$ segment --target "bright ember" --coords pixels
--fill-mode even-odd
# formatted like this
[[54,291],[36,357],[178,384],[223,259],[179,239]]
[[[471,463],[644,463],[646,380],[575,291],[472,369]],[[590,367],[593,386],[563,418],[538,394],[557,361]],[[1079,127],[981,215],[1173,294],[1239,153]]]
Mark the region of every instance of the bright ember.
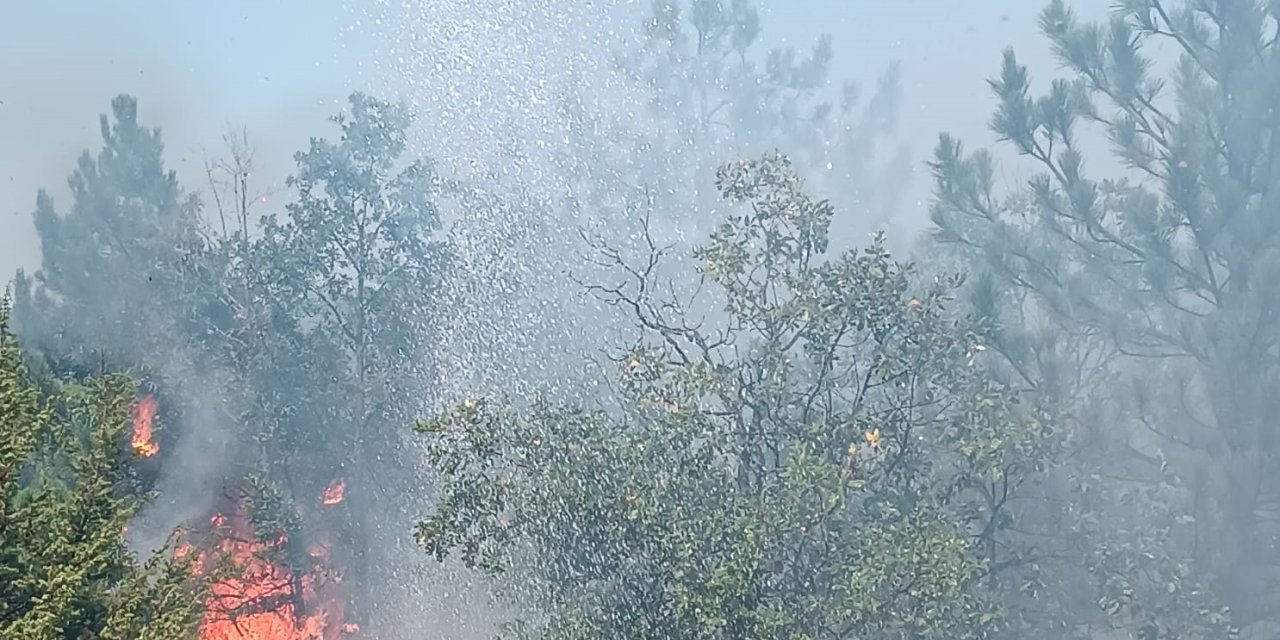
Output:
[[340,479],[335,479],[327,485],[323,491],[321,498],[323,504],[328,505],[335,505],[343,501],[345,492],[345,482]]

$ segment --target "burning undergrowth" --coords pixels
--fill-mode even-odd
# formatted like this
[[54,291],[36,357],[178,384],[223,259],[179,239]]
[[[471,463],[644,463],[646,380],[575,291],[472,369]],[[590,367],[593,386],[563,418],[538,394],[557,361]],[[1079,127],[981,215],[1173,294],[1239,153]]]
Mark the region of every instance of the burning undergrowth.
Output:
[[[332,531],[337,529],[345,493],[345,481],[336,478],[309,500],[296,500],[266,478],[253,474],[229,481],[211,501],[215,508],[200,522],[188,523],[175,553],[184,557],[196,553],[192,569],[208,581],[209,590],[198,636],[202,640],[336,640],[357,635],[359,627],[349,620],[342,573],[335,564]],[[139,399],[132,410],[133,426],[130,447],[149,465],[163,458],[156,428],[158,405],[155,396],[148,394]]]
[[[199,635],[202,640],[334,640],[357,633],[359,627],[345,620],[346,608],[341,574],[332,564],[329,543],[324,536],[314,534],[306,545],[287,531],[289,527],[260,512],[264,505],[256,504],[260,489],[250,485],[227,503],[227,509],[210,517],[208,543],[198,550],[196,570],[208,574],[213,581]],[[181,551],[191,554],[192,546]]]

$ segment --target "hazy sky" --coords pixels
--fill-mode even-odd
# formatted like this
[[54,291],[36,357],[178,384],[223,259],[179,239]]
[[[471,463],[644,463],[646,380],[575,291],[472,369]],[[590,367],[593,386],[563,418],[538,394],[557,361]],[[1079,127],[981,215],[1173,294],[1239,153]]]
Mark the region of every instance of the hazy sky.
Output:
[[265,170],[287,171],[291,151],[303,147],[349,90],[358,87],[363,39],[360,32],[346,30],[353,18],[336,2],[233,0],[174,2],[155,0],[104,2],[94,0],[24,0],[8,3],[0,26],[0,41],[9,53],[0,57],[0,240],[0,279],[20,266],[34,267],[38,261],[30,220],[37,188],[43,185],[60,194],[81,150],[99,147],[98,115],[109,110],[110,99],[120,92],[138,95],[142,121],[163,128],[169,164],[182,174],[188,187],[202,186],[193,181],[202,177],[202,149],[220,151],[220,137],[229,125],[249,125]]
[[[170,166],[178,170],[188,188],[202,188],[202,151],[220,151],[220,136],[228,126],[247,124],[259,152],[259,165],[266,180],[280,181],[291,165],[290,154],[306,144],[308,136],[324,132],[324,118],[336,111],[350,90],[386,86],[375,75],[379,26],[368,23],[359,1],[233,0],[178,2],[155,0],[17,0],[6,3],[0,38],[6,51],[0,62],[0,281],[20,267],[34,268],[39,261],[30,219],[37,187],[46,186],[59,196],[81,150],[98,146],[98,118],[117,92],[137,94],[144,123],[163,128]],[[902,61],[906,99],[901,127],[919,162],[924,160],[941,128],[972,138],[982,137],[992,104],[983,80],[996,72],[1002,47],[1013,44],[1043,77],[1050,69],[1034,18],[1044,3],[1033,0],[775,0],[762,2],[767,40],[805,46],[823,31],[833,34],[839,75],[870,82],[890,59]],[[1077,0],[1073,3],[1084,15],[1101,15],[1110,0]],[[923,174],[916,180],[914,200],[926,200],[928,183]]]

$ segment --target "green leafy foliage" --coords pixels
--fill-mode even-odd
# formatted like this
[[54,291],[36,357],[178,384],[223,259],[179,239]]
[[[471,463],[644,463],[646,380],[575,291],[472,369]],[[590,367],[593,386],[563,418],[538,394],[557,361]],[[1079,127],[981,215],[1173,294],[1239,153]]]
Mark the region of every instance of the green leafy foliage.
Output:
[[82,385],[66,386],[53,395],[43,394],[31,381],[16,340],[8,330],[9,308],[7,300],[0,304],[0,495],[0,638],[33,639],[97,638],[119,640],[192,638],[202,610],[203,588],[187,560],[174,559],[168,546],[140,565],[125,546],[124,529],[145,498],[131,491],[128,449],[129,409],[135,390],[134,382],[119,376],[103,375]]
[[[277,303],[288,302],[281,312],[293,315],[295,323],[314,322],[307,335],[337,353],[329,372],[343,371],[342,385],[353,401],[342,418],[353,432],[340,444],[356,454],[374,446],[378,433],[369,431],[370,423],[396,418],[397,399],[425,379],[422,371],[402,368],[424,354],[425,326],[437,264],[444,256],[430,236],[439,224],[433,199],[437,181],[430,163],[417,159],[400,168],[412,117],[403,107],[356,93],[350,97],[350,113],[333,118],[343,133],[337,143],[315,138],[308,150],[295,155],[299,170],[289,183],[298,190],[298,201],[289,205],[285,221],[266,215],[258,251],[265,255]],[[379,453],[389,453],[384,442]]]
[[[1008,50],[999,76],[989,83],[1000,103],[990,126],[1010,147],[1040,170],[1028,183],[1000,191],[990,152],[964,153],[958,141],[944,135],[935,153],[936,201],[932,214],[940,235],[978,275],[973,301],[991,326],[989,341],[1005,358],[997,370],[1062,399],[1072,439],[1070,460],[1041,496],[1070,506],[1068,518],[1053,520],[1050,509],[1022,513],[1024,521],[1046,523],[1059,564],[1057,593],[1077,592],[1092,581],[1103,617],[1074,605],[1052,613],[1061,628],[1098,623],[1148,638],[1218,638],[1238,628],[1268,629],[1280,620],[1275,591],[1277,531],[1266,506],[1278,495],[1274,417],[1277,381],[1275,291],[1277,256],[1275,141],[1280,83],[1280,59],[1274,46],[1279,14],[1276,3],[1126,0],[1106,23],[1081,22],[1064,1],[1055,0],[1042,12],[1041,27],[1068,74],[1036,97],[1027,71]],[[1084,135],[1100,129],[1112,143],[1113,178],[1094,178],[1101,161],[1086,166]],[[1179,58],[1165,73],[1153,61],[1156,43],[1171,46]],[[1058,608],[1067,599],[1048,593],[1031,609]]]
[[957,277],[920,286],[910,265],[896,264],[878,241],[864,251],[825,256],[832,207],[809,197],[783,156],[725,165],[717,186],[744,213],[730,217],[698,252],[706,293],[687,301],[665,296],[655,274],[663,253],[655,244],[638,266],[605,245],[597,246],[622,277],[622,284],[591,286],[593,293],[630,315],[640,332],[636,346],[618,357],[614,404],[595,410],[538,401],[527,407],[472,399],[419,427],[431,440],[430,462],[440,477],[440,501],[418,530],[421,543],[440,559],[457,552],[468,565],[500,574],[540,612],[525,622],[528,637],[651,638],[991,637],[1001,626],[1001,611],[986,597],[984,541],[999,512],[1001,487],[1016,486],[1052,449],[1056,440],[1035,409],[974,365],[984,352],[973,330],[946,310]]

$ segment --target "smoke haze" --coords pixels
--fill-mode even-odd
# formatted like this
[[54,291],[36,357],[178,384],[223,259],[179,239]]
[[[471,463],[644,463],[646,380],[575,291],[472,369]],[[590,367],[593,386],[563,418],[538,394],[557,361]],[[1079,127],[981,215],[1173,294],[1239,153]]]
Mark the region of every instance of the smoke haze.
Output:
[[[886,230],[895,256],[903,257],[951,216],[964,249],[949,253],[929,244],[926,271],[966,260],[978,277],[955,290],[997,333],[1016,323],[1024,360],[981,381],[1097,394],[1059,400],[1072,406],[1070,428],[1093,436],[1094,398],[1107,399],[1104,424],[1126,424],[1141,436],[1117,438],[1165,474],[1164,435],[1146,422],[1146,396],[1116,381],[1145,377],[1202,404],[1213,392],[1206,370],[1249,379],[1224,359],[1203,367],[1151,364],[1098,337],[1142,315],[1128,307],[1155,287],[1113,293],[1099,282],[1136,282],[1150,274],[1117,257],[1117,277],[1082,283],[1070,280],[1110,254],[1082,241],[1046,258],[1035,253],[1052,243],[1030,232],[1035,206],[1098,195],[1151,206],[1150,217],[1117,224],[1121,236],[1171,208],[1114,185],[1089,185],[1058,199],[1023,190],[1036,166],[991,132],[997,101],[989,85],[1008,46],[1031,71],[1031,95],[1042,95],[1061,69],[1038,22],[1046,1],[1010,0],[758,0],[760,41],[707,63],[670,54],[651,0],[380,0],[174,3],[23,0],[4,9],[0,39],[11,54],[0,59],[0,274],[41,268],[40,241],[33,219],[38,188],[48,189],[61,213],[71,202],[67,179],[81,153],[102,146],[98,119],[118,93],[136,95],[142,126],[161,129],[167,164],[185,191],[211,203],[207,161],[227,158],[226,132],[244,127],[255,153],[250,190],[271,192],[251,208],[267,222],[244,234],[192,240],[218,247],[171,288],[184,307],[127,339],[161,381],[183,436],[160,456],[159,498],[144,511],[130,539],[140,550],[157,548],[171,529],[215,509],[217,480],[259,465],[277,472],[312,503],[317,486],[341,477],[355,539],[370,628],[380,638],[485,637],[512,611],[492,603],[489,585],[453,559],[441,565],[414,541],[414,527],[446,488],[423,479],[441,473],[408,423],[467,398],[508,396],[606,404],[606,357],[630,345],[637,323],[616,289],[582,290],[662,245],[672,252],[655,272],[676,299],[703,285],[691,267],[713,270],[712,258],[690,256],[730,209],[714,183],[722,162],[760,156],[786,143],[809,190],[833,201],[832,250],[863,246],[872,232]],[[1204,311],[1180,289],[1163,301],[1195,317],[1149,320],[1140,329],[1201,337],[1271,318],[1269,307]],[[944,130],[964,141],[966,150],[993,147],[995,192],[1022,197],[982,199],[985,157],[951,157],[953,174],[935,181],[928,164]],[[1092,178],[1134,175],[1097,129],[1085,134],[1078,148]],[[1035,460],[1035,489],[1072,497],[1082,476]],[[830,73],[817,91],[803,85],[807,59],[824,33],[831,36]],[[1051,529],[1070,516],[1042,495],[1015,512]],[[1079,362],[1059,363],[1049,318],[1061,310],[1071,331]],[[879,455],[880,430],[858,426],[847,449],[848,474],[865,439],[864,456]],[[1165,283],[1201,267],[1177,263],[1186,245],[1149,251],[1176,264]],[[1004,248],[1037,267],[999,281]],[[1102,20],[1113,0],[1072,0],[1078,16]],[[1092,577],[1071,566],[1057,584],[1073,598]],[[1192,469],[1219,450],[1175,439]],[[999,349],[975,328],[966,367]],[[861,91],[830,127],[821,103]],[[241,458],[252,453],[311,456],[296,467]],[[1119,539],[1136,537],[1147,523],[1135,516],[1109,530]],[[1004,499],[982,478],[994,532]],[[1159,578],[1158,595],[1183,597],[1183,584]],[[703,298],[710,326],[733,315]],[[1044,299],[1018,289],[1044,272]],[[1162,75],[1177,52],[1153,47]],[[775,63],[788,80],[760,90]],[[1107,356],[1126,363],[1089,378]],[[148,312],[116,300],[118,317]],[[1195,281],[1214,281],[1223,270],[1208,265]],[[774,47],[794,48],[796,58],[768,57]],[[176,248],[172,265],[200,252]],[[161,289],[141,276],[128,287]],[[1233,563],[1252,553],[1240,539]],[[1203,480],[1227,494],[1230,481]],[[349,244],[374,257],[361,264]],[[1111,638],[1089,627],[1078,637]],[[1201,601],[1168,600],[1191,610]],[[926,303],[908,295],[911,313]]]
[[[382,3],[315,4],[298,0],[283,0],[267,6],[250,0],[180,5],[154,1],[112,5],[80,0],[59,3],[19,2],[7,6],[0,37],[11,54],[0,60],[0,145],[23,152],[0,156],[0,273],[38,267],[39,254],[30,218],[37,186],[64,197],[66,174],[82,151],[97,144],[97,119],[117,92],[137,95],[146,124],[161,128],[167,145],[166,159],[186,188],[204,190],[203,154],[222,154],[225,130],[246,126],[257,149],[261,185],[279,185],[290,169],[290,158],[340,105],[350,90],[377,88],[391,96],[418,99],[419,78],[400,76],[386,44],[405,24],[377,23]],[[977,3],[952,0],[847,3],[840,0],[793,0],[762,3],[764,36],[769,43],[807,49],[821,32],[835,36],[833,78],[871,83],[890,60],[902,61],[904,94],[899,136],[910,148],[917,174],[901,214],[916,228],[922,227],[929,184],[921,165],[941,129],[948,129],[975,143],[990,139],[985,124],[992,100],[981,83],[995,71],[1002,47],[1014,45],[1034,69],[1053,65],[1035,24],[1040,3],[1011,0]],[[1110,4],[1105,0],[1086,0],[1074,3],[1085,15],[1100,15]]]

